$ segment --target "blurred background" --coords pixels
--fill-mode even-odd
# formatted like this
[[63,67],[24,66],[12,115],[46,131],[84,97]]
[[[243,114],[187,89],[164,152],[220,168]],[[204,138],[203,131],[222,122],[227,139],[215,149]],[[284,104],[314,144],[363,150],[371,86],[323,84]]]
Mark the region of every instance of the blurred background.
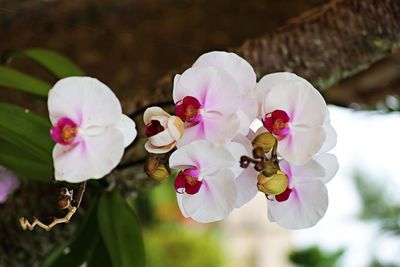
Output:
[[[330,105],[331,121],[338,134],[338,145],[332,152],[337,156],[340,166],[338,174],[328,185],[330,204],[327,214],[315,227],[306,230],[288,231],[268,222],[265,196],[261,194],[239,210],[235,210],[225,221],[204,225],[182,218],[177,205],[171,180],[157,185],[145,177],[138,165],[135,175],[120,182],[119,187],[138,212],[143,229],[148,267],[178,267],[182,266],[203,267],[288,267],[292,266],[323,267],[337,266],[350,267],[389,267],[400,266],[400,198],[398,192],[400,188],[399,167],[400,105],[398,94],[400,87],[400,56],[395,54],[380,61],[367,70],[324,91],[324,96]],[[9,49],[23,49],[37,47],[51,49],[67,56],[89,75],[97,78],[110,86],[120,99],[126,114],[146,105],[170,100],[171,96],[164,91],[156,89],[160,79],[180,68],[191,63],[204,52],[239,47],[248,39],[254,38],[282,26],[285,21],[327,1],[319,0],[295,0],[285,1],[263,0],[242,1],[238,0],[101,0],[76,1],[72,0],[0,0],[0,55]],[[49,233],[43,231],[21,232],[17,221],[21,214],[51,214],[55,206],[47,196],[55,189],[51,186],[32,182],[22,186],[0,206],[0,267],[38,266],[48,253],[71,235],[83,218],[77,216],[71,224],[58,227]],[[18,104],[46,116],[46,106],[44,102],[5,88],[0,88],[0,101]],[[17,58],[8,65],[54,82],[54,78],[27,60]],[[139,141],[130,156],[141,162],[143,142]],[[87,207],[92,189],[89,188],[82,207]]]

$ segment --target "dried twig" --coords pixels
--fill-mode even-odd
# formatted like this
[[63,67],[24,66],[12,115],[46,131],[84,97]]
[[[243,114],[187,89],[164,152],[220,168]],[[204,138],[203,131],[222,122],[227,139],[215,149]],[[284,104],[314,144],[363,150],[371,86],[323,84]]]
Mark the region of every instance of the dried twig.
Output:
[[49,232],[55,225],[65,223],[69,223],[72,217],[76,212],[80,205],[86,188],[86,181],[80,184],[76,199],[73,199],[73,190],[70,191],[66,188],[62,188],[60,192],[59,200],[58,204],[61,209],[68,209],[68,213],[64,217],[60,218],[54,218],[50,224],[45,224],[38,219],[39,218],[34,218],[33,224],[23,217],[20,218],[20,224],[23,230],[27,230],[28,229],[32,231],[36,226],[44,229]]

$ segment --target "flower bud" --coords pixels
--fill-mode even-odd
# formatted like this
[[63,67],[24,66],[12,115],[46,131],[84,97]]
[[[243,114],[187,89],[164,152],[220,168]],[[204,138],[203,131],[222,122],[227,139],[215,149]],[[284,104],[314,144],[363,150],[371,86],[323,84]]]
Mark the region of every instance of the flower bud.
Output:
[[277,173],[277,172],[279,169],[279,167],[275,164],[270,161],[266,161],[268,162],[265,162],[265,169],[263,171],[263,175],[268,177],[272,176]]
[[172,116],[163,110],[159,107],[149,107],[144,113],[145,133],[148,138],[148,142],[145,143],[145,148],[148,152],[158,154],[162,154],[168,152],[176,146],[176,142],[183,136],[184,128],[183,122],[180,118],[176,116]]
[[286,189],[288,185],[288,178],[285,173],[281,171],[277,171],[277,173],[269,177],[265,176],[262,171],[259,173],[257,177],[258,181],[258,190],[268,195],[278,195],[284,192]]
[[149,177],[158,182],[160,182],[164,180],[169,178],[170,174],[171,174],[169,168],[165,167],[167,166],[161,162],[159,157],[158,156],[154,156],[148,158],[145,164],[145,172]]
[[275,144],[276,140],[274,136],[270,133],[269,132],[265,132],[256,136],[252,143],[253,147],[261,147],[264,151],[266,153],[270,151],[273,147]]
[[265,157],[265,153],[263,148],[259,147],[255,147],[252,151],[253,157],[257,159],[261,159]]

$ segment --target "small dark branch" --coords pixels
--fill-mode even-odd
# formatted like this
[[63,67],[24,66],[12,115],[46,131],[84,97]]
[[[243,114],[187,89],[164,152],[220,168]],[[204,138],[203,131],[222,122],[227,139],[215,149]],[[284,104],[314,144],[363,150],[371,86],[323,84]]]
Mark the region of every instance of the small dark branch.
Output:
[[86,187],[86,182],[87,184],[86,180],[85,182],[80,183],[79,188],[79,190],[76,197],[73,201],[73,206],[77,208],[79,208],[84,194]]

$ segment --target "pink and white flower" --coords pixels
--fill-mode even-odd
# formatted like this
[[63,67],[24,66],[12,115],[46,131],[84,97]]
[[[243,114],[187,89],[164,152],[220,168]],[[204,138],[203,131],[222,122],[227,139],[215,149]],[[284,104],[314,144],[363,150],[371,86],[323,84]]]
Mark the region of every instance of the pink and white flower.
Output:
[[334,155],[325,153],[314,157],[304,165],[295,165],[283,160],[279,162],[280,169],[288,176],[288,186],[284,192],[275,196],[268,196],[268,216],[270,221],[278,223],[281,226],[288,229],[301,229],[310,227],[314,225],[325,215],[328,205],[328,193],[325,184],[331,180],[335,175],[338,169],[337,159]]
[[256,77],[253,69],[246,61],[235,54],[223,52],[211,52],[201,56],[194,64],[193,67],[188,69],[181,75],[175,75],[173,96],[176,107],[176,115],[180,117],[185,123],[185,133],[182,139],[178,143],[179,146],[187,144],[195,140],[207,140],[220,143],[229,142],[238,132],[247,133],[251,118],[256,115],[256,102],[254,97],[251,97],[256,83]]
[[158,154],[165,153],[171,150],[176,146],[176,142],[181,138],[184,132],[184,126],[182,120],[176,116],[172,116],[159,107],[150,107],[144,112],[145,134],[148,138],[148,140],[145,145],[145,148],[148,152]]
[[[332,129],[329,125],[329,118],[325,101],[319,92],[306,80],[292,73],[275,73],[264,76],[258,83],[256,89],[258,96],[262,101],[259,106],[259,110],[263,123],[264,127],[276,137],[278,141],[278,154],[286,160],[294,164],[300,165],[305,163],[320,151],[327,137],[327,128]],[[333,147],[336,141],[332,141],[328,147]],[[332,138],[336,139],[336,135]]]
[[123,155],[124,150],[135,138],[137,134],[134,121],[122,113],[121,106],[117,98],[110,88],[96,79],[88,77],[68,77],[57,82],[49,92],[48,99],[48,106],[50,119],[53,126],[50,132],[52,139],[57,143],[53,150],[53,155],[55,174],[55,179],[76,183],[91,179],[98,179],[103,177],[116,167]]
[[17,177],[13,173],[2,166],[0,166],[0,204],[5,202],[9,196],[10,195],[20,186],[20,183]]
[[[249,200],[251,193],[244,192],[239,196],[237,189],[236,178],[242,174],[243,170],[239,167],[237,155],[242,154],[245,149],[238,143],[230,143],[228,147],[224,145],[214,143],[203,140],[199,140],[191,143],[180,148],[171,155],[169,161],[170,167],[180,171],[176,177],[174,182],[178,203],[182,213],[186,218],[190,217],[196,221],[206,223],[221,220],[227,216],[234,208],[242,205]],[[246,185],[246,182],[242,182]]]

